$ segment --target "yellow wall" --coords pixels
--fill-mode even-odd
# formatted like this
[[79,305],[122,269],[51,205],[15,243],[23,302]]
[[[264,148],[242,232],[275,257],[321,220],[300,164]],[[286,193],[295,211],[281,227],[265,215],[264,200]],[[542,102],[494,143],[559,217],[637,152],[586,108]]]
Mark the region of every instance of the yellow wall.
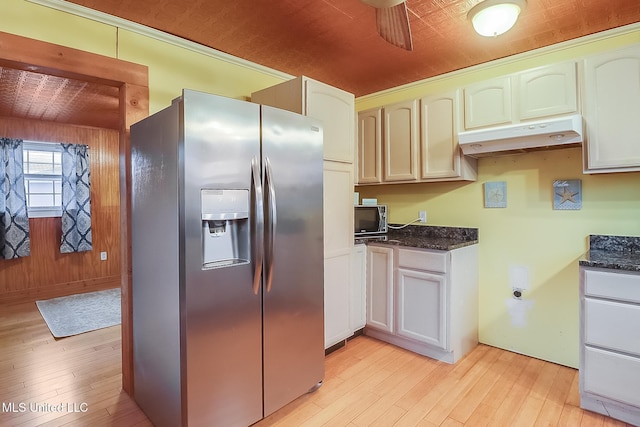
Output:
[[[478,181],[471,183],[432,183],[356,187],[362,197],[377,197],[380,203],[389,204],[391,222],[404,223],[417,218],[419,210],[427,210],[428,224],[437,225],[475,227],[479,228],[480,328],[480,342],[573,367],[578,367],[578,260],[587,249],[589,234],[640,235],[640,173],[582,175],[581,148],[568,149],[480,159]],[[623,35],[605,38],[516,61],[512,59],[433,79],[357,99],[357,109],[362,110],[462,86],[467,83],[633,43],[640,43],[640,29]],[[552,182],[556,179],[582,179],[583,209],[575,211],[553,210]],[[490,181],[507,181],[507,209],[484,209],[483,204],[483,184]],[[524,266],[528,271],[530,284],[521,301],[514,304],[509,277],[510,266]]]
[[[427,210],[428,224],[437,225],[475,227],[479,228],[480,319],[480,341],[492,345],[569,366],[578,367],[578,260],[588,248],[588,234],[640,235],[640,173],[582,175],[581,149],[562,150],[480,159],[478,181],[473,183],[430,183],[358,187],[361,197],[377,197],[380,203],[389,204],[391,222],[405,223],[417,217],[419,210]],[[582,209],[575,211],[553,210],[552,182],[556,179],[581,179],[583,194]],[[483,183],[490,181],[507,181],[507,209],[483,208]],[[523,294],[523,303],[514,307],[509,278],[509,266],[524,266],[529,270],[530,289]],[[510,309],[525,311],[524,326],[516,313],[510,315]]]
[[225,60],[224,55],[217,57],[208,55],[151,38],[132,31],[35,4],[24,0],[2,0],[0,11],[0,31],[6,32],[141,64],[149,67],[150,113],[152,114],[169,105],[174,98],[180,95],[182,88],[188,88],[240,99],[247,99],[252,92],[285,81],[288,76],[275,70],[265,72],[249,63],[244,66]]

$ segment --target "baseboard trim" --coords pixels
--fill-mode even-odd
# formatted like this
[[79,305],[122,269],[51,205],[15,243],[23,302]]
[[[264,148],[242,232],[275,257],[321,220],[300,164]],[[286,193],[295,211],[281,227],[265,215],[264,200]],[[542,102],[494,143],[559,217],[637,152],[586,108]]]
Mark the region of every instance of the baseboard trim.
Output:
[[70,295],[80,293],[97,291],[121,286],[121,276],[109,276],[101,278],[62,283],[34,288],[5,292],[0,295],[0,304],[18,304],[28,302],[34,302],[38,300],[47,299]]

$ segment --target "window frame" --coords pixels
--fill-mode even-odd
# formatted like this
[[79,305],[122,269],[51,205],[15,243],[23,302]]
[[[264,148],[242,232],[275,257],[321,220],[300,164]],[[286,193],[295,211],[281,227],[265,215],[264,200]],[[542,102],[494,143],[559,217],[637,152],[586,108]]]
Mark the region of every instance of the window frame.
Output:
[[[62,169],[59,174],[46,174],[26,173],[26,162],[23,166],[23,170],[25,190],[25,195],[27,199],[27,210],[29,218],[62,217]],[[28,180],[60,181],[60,192],[59,196],[60,202],[60,206],[33,207],[29,206],[29,200],[30,194],[28,190]],[[62,153],[62,147],[60,143],[50,142],[44,142],[28,140],[23,140],[23,152],[28,150],[37,151],[58,152]],[[52,193],[55,201],[56,194],[55,189]],[[59,167],[62,168],[62,159]],[[23,153],[23,162],[25,155]]]

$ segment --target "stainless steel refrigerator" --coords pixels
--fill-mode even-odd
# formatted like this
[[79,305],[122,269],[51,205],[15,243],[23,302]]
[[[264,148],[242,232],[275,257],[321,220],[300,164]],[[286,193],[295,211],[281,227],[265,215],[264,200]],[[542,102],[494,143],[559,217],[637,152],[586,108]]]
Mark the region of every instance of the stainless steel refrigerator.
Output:
[[321,124],[309,118],[274,108],[185,89],[171,106],[131,126],[132,273],[134,399],[156,426],[248,426],[320,385],[324,375],[322,157],[323,134]]

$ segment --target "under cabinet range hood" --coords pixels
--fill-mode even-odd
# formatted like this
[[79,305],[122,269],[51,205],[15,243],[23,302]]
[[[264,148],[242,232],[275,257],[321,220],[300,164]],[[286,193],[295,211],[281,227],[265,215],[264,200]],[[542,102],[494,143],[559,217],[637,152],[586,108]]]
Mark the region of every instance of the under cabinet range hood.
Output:
[[464,155],[475,157],[491,156],[537,150],[559,148],[567,148],[573,146],[579,146],[583,140],[583,121],[581,115],[577,114],[568,116],[553,118],[547,120],[515,124],[462,132],[459,133],[459,144]]

